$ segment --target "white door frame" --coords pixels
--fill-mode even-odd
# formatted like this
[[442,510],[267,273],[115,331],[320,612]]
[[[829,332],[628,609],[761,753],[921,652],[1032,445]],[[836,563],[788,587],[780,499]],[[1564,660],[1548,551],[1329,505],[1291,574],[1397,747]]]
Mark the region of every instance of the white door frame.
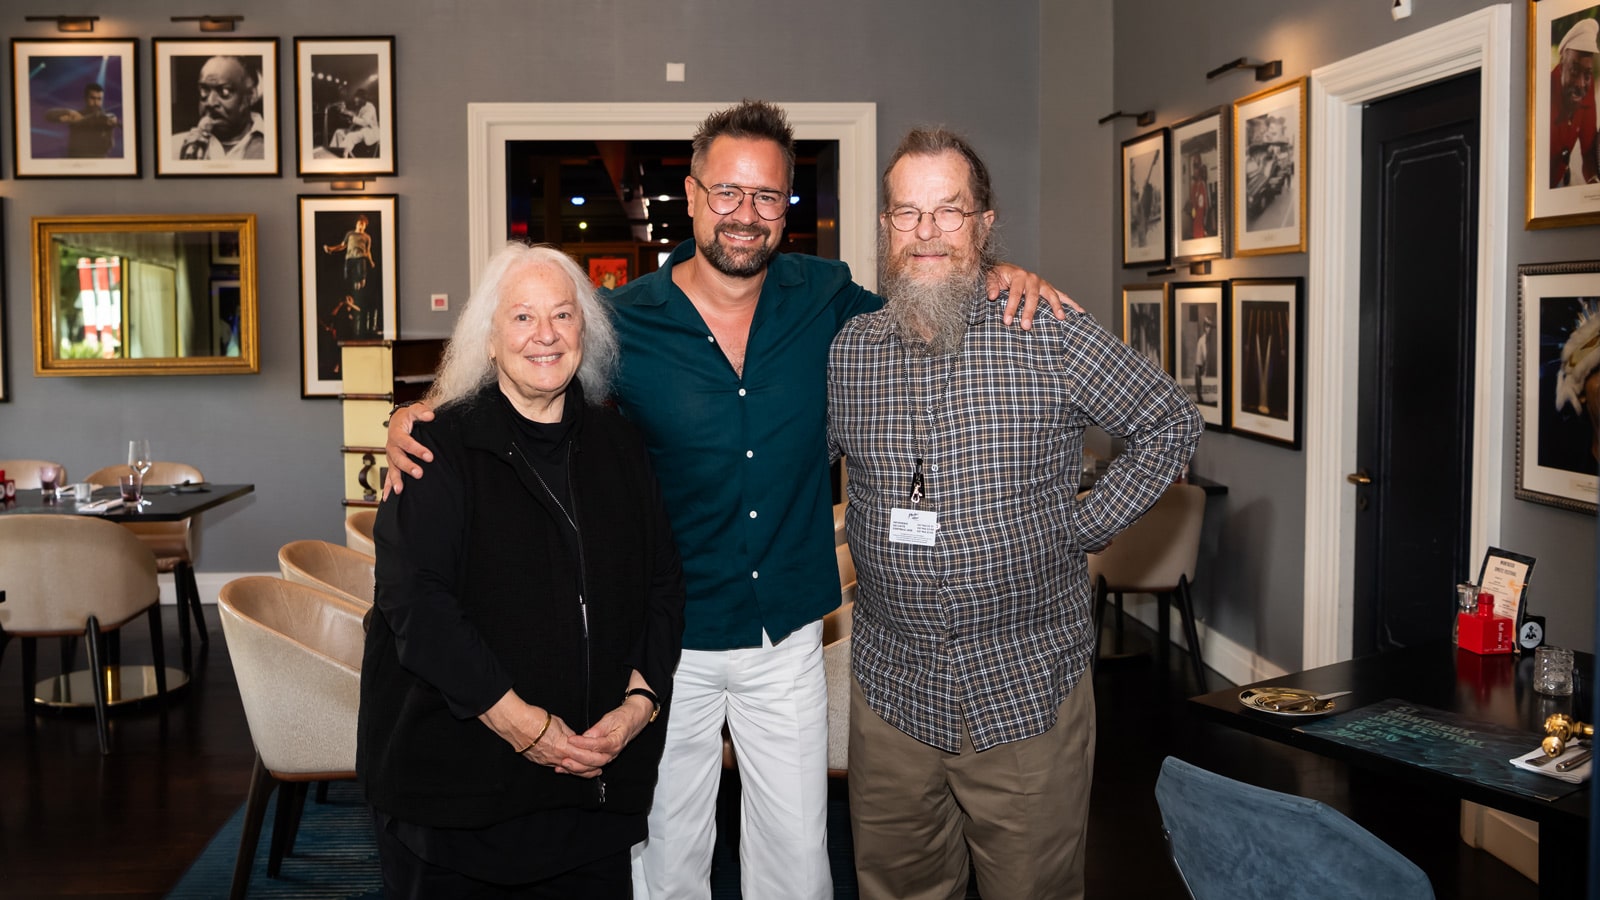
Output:
[[[707,115],[732,103],[469,103],[468,165],[470,274],[473,286],[490,254],[504,242],[506,233],[505,184],[505,142],[515,140],[689,140]],[[840,258],[850,265],[856,281],[872,290],[875,286],[877,168],[875,103],[783,103],[797,140],[837,140],[839,145]]]
[[[1362,110],[1365,103],[1473,70],[1481,70],[1478,240],[1469,558],[1473,560],[1498,541],[1504,485],[1503,449],[1506,362],[1508,201],[1511,182],[1510,136],[1514,127],[1510,107],[1512,72],[1511,5],[1498,4],[1318,69],[1311,74],[1309,294],[1306,349],[1306,509],[1302,669],[1350,659],[1353,642],[1355,493],[1344,477],[1355,470],[1360,292]],[[1448,595],[1449,585],[1440,585],[1441,598]]]

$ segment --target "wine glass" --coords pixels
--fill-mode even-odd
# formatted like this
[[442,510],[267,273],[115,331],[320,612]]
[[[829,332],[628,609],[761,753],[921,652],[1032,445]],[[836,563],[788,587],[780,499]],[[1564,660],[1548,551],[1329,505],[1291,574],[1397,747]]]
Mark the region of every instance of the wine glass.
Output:
[[[152,467],[154,461],[152,457],[148,440],[136,439],[129,441],[128,452],[128,464],[133,471],[139,475],[141,485],[144,478]],[[141,499],[139,505],[150,505],[150,501]]]

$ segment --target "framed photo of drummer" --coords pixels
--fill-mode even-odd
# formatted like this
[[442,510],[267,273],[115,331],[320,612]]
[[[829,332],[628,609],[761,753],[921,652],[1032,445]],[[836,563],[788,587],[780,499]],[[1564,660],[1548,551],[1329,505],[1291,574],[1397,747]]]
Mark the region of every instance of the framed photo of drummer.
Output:
[[280,176],[278,45],[277,39],[204,39],[158,38],[153,41],[156,127],[156,176]]

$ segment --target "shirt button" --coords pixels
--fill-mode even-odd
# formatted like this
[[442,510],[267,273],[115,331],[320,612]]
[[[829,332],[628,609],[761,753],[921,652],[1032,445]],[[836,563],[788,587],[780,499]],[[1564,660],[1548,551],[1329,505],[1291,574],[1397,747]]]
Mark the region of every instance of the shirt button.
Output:
[[940,470],[939,464],[933,462],[930,466],[930,472],[934,473],[938,473]]
[[713,335],[707,335],[708,342],[715,343],[715,339]]
[[759,579],[759,571],[752,571],[751,575],[752,579]]
[[753,450],[747,450],[746,455],[747,458],[753,458]]
[[756,519],[758,516],[757,510],[751,510],[749,513],[749,517],[752,519]]
[[747,390],[741,387],[738,391],[738,396],[742,397],[746,396]]

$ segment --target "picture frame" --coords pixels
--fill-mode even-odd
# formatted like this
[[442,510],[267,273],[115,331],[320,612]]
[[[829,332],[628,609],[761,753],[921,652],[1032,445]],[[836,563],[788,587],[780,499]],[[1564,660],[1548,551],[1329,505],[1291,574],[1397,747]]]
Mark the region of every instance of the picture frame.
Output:
[[1600,260],[1528,265],[1518,266],[1517,467],[1515,498],[1594,515],[1597,511],[1597,491],[1600,487],[1600,465],[1596,462],[1595,424],[1600,418],[1600,350],[1594,343],[1600,335]]
[[0,196],[0,403],[11,401],[9,390],[9,355],[7,349],[8,336],[6,326],[6,293],[5,262],[3,249],[5,245],[4,212],[4,198]]
[[[1594,131],[1592,106],[1585,127],[1582,101],[1574,101],[1562,87],[1586,64],[1593,79],[1586,92],[1592,104],[1596,81],[1600,81],[1600,46],[1595,35],[1600,31],[1600,4],[1593,0],[1544,0],[1527,3],[1527,187],[1526,226],[1533,229],[1563,227],[1600,223],[1600,139]],[[1582,92],[1581,83],[1574,83],[1572,91]]]
[[1489,547],[1481,564],[1477,582],[1479,593],[1489,593],[1494,599],[1494,615],[1511,620],[1519,628],[1526,610],[1526,598],[1532,570],[1537,561],[1534,557],[1494,547]]
[[1230,284],[1229,420],[1231,433],[1295,450],[1302,449],[1304,358],[1304,290],[1302,277],[1234,279]]
[[1121,229],[1122,264],[1125,268],[1166,265],[1171,258],[1170,233],[1166,223],[1170,217],[1168,170],[1170,131],[1164,128],[1122,142],[1120,159]]
[[16,178],[136,178],[141,176],[138,51],[138,39],[11,39],[14,172]]
[[[396,241],[397,196],[393,194],[348,196],[300,195],[298,225],[300,254],[302,397],[336,397],[341,391],[339,340],[392,340],[398,336]],[[352,236],[365,233],[365,242]]]
[[236,324],[242,305],[241,281],[237,278],[220,278],[210,282],[212,330],[216,342],[211,350],[215,354],[223,357],[235,352],[238,332]]
[[367,37],[295,37],[296,166],[299,175],[385,176],[397,174],[394,80],[395,37],[391,36]]
[[1229,330],[1228,281],[1178,283],[1171,286],[1174,353],[1174,378],[1199,409],[1208,429],[1225,432],[1229,427],[1228,408],[1229,367],[1226,363],[1232,354],[1228,339]]
[[238,265],[240,261],[240,246],[236,235],[228,232],[218,232],[212,235],[211,250],[211,261],[213,265]]
[[[275,38],[154,38],[152,43],[154,98],[155,173],[157,177],[280,177],[280,109],[278,55],[279,41]],[[201,96],[201,84],[211,89]]]
[[1171,126],[1175,198],[1171,220],[1173,262],[1179,264],[1226,257],[1230,249],[1232,192],[1231,122],[1229,106],[1218,106]]
[[1172,341],[1168,288],[1166,283],[1126,284],[1122,290],[1122,303],[1123,341],[1170,376],[1173,372]]
[[1305,252],[1307,245],[1307,79],[1303,77],[1241,98],[1233,104],[1232,130],[1233,232],[1232,252],[1236,257]]

